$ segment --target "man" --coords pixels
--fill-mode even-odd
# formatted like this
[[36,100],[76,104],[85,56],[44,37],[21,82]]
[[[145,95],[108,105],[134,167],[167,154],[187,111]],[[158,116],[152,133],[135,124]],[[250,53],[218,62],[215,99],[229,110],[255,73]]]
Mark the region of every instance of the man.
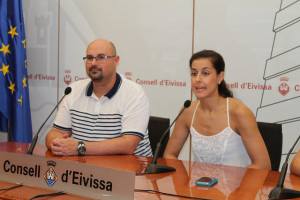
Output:
[[53,127],[46,137],[46,146],[51,150],[54,155],[62,156],[77,155],[98,155],[121,154],[131,154],[147,156],[152,156],[152,153],[147,132],[147,128],[150,112],[149,101],[144,91],[141,86],[125,78],[116,72],[116,69],[120,58],[117,55],[115,47],[112,42],[102,39],[98,39],[89,44],[84,59],[86,63],[86,72],[90,79],[81,80],[71,84],[72,92],[64,98],[60,106],[54,122]]

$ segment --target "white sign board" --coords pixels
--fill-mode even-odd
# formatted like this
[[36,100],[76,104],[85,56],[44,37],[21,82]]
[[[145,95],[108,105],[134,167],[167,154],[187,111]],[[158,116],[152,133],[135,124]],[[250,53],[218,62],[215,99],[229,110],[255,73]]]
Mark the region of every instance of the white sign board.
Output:
[[81,196],[90,197],[94,199],[99,199],[120,200],[118,199],[130,200],[134,199],[135,173],[114,169],[68,161],[31,155],[14,153],[0,152],[0,179],[9,182],[18,182],[27,185],[31,185],[37,187],[56,190]]

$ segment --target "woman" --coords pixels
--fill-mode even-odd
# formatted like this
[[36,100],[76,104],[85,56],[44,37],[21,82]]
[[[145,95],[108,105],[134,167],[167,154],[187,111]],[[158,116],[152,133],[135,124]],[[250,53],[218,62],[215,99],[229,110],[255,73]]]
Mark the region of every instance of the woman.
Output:
[[271,170],[270,159],[264,142],[258,129],[256,120],[251,110],[239,101],[233,98],[232,92],[226,86],[224,79],[225,64],[221,55],[216,52],[209,50],[203,50],[193,55],[190,60],[191,80],[191,88],[198,100],[192,102],[191,106],[184,111],[177,121],[175,127],[164,154],[164,158],[170,158],[177,159],[180,152],[190,132],[192,139],[192,145],[195,155],[195,161],[219,164]]
[[296,155],[295,155],[291,163],[290,169],[291,173],[296,174],[294,175],[300,176],[300,151],[299,149]]

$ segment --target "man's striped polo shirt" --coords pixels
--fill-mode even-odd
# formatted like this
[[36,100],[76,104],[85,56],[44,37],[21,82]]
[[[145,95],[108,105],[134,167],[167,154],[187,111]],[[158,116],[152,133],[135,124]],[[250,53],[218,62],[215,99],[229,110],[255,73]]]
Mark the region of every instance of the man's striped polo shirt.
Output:
[[93,85],[91,79],[86,79],[74,82],[71,86],[72,92],[64,98],[60,106],[54,122],[54,127],[61,130],[72,131],[72,137],[77,140],[86,141],[101,141],[109,139],[122,137],[124,135],[134,135],[139,137],[142,139],[139,144],[134,153],[135,155],[152,156],[152,152],[149,140],[147,128],[150,114],[149,100],[141,86],[125,78],[121,75],[117,74],[116,81],[112,89],[105,95],[99,98],[93,93]]

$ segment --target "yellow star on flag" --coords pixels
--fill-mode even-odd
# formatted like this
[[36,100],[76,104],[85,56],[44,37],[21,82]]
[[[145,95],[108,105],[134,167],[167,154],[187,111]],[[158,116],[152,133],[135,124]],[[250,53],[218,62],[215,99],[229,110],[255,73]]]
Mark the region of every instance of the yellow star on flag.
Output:
[[22,148],[21,143],[19,147],[19,148],[16,149],[20,152],[22,152]]
[[10,81],[10,86],[8,87],[11,91],[12,95],[15,90],[14,86],[15,88],[15,84],[12,83],[12,81]]
[[18,35],[17,31],[16,33],[16,28],[18,27],[12,28],[14,27],[10,26],[10,31],[7,33],[11,34],[12,38],[16,35]]
[[2,67],[0,70],[0,71],[4,71],[3,72],[4,77],[6,74],[7,73],[9,73],[9,68],[8,70],[9,66],[8,64],[6,67],[6,64],[5,66],[3,62]]
[[22,40],[23,45],[24,43],[24,48],[26,48],[26,40]]
[[25,75],[22,81],[23,83],[23,88],[26,87],[27,87],[26,79],[27,80],[25,77]]
[[27,59],[23,62],[25,62],[25,68],[27,68]]
[[20,99],[17,100],[21,103],[21,108],[22,106],[22,94]]
[[2,49],[1,47],[0,52],[1,50],[4,54],[5,57],[6,53],[11,53],[8,48],[9,48],[9,45],[5,46],[2,42]]

